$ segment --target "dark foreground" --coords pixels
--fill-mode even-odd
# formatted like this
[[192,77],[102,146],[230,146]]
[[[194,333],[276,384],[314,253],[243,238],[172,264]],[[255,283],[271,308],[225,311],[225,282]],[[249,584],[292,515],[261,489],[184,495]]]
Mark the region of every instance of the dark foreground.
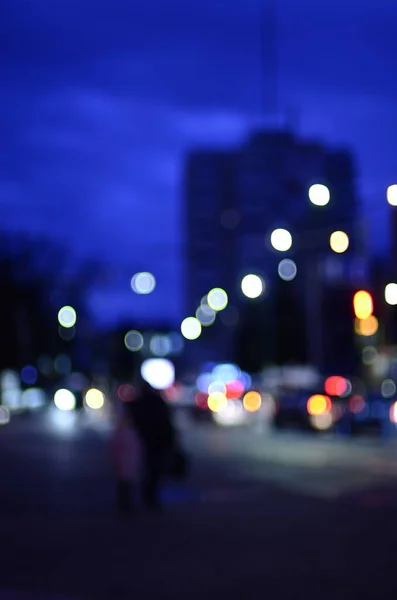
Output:
[[289,436],[264,441],[265,435],[207,430],[186,432],[186,443],[195,457],[195,469],[188,487],[168,485],[164,491],[165,514],[138,514],[132,519],[121,519],[115,514],[112,477],[108,467],[105,434],[76,424],[74,428],[54,429],[36,418],[0,429],[0,599],[124,599],[133,598],[192,599],[310,598],[323,599],[397,599],[397,494],[395,490],[394,447],[379,450],[376,445],[351,446],[349,457],[343,444]]

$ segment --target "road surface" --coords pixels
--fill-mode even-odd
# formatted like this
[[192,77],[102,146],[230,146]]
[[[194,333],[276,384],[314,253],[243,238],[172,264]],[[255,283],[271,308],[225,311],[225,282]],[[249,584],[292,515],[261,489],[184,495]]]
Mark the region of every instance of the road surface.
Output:
[[210,427],[186,428],[184,441],[193,457],[194,470],[187,486],[167,485],[164,490],[166,509],[162,515],[139,514],[127,521],[115,515],[112,473],[109,468],[106,427],[53,414],[17,419],[0,429],[0,599],[40,600],[125,599],[129,598],[200,599],[296,598],[337,599],[397,598],[395,567],[397,560],[397,524],[396,447],[371,440],[356,442],[293,434],[273,434],[250,430],[220,431]]

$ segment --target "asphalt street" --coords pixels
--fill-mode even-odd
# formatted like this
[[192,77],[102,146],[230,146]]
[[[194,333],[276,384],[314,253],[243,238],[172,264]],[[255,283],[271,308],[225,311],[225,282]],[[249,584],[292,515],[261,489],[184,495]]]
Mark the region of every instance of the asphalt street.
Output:
[[364,599],[397,597],[395,566],[397,559],[397,449],[394,443],[382,444],[375,439],[345,440],[316,435],[277,434],[262,430],[220,430],[209,426],[185,427],[183,441],[192,458],[192,474],[186,485],[167,483],[164,488],[165,512],[153,515],[140,512],[131,519],[121,519],[115,512],[113,475],[109,463],[106,424],[54,412],[14,419],[0,430],[0,600],[52,599],[57,600],[152,598],[217,598],[242,599],[259,598],[266,594],[269,598]]

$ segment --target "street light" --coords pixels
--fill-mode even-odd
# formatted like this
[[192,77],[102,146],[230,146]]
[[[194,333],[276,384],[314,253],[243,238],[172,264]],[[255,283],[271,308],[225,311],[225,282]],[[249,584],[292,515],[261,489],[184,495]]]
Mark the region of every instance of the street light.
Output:
[[210,308],[218,312],[223,310],[227,307],[228,303],[228,296],[225,290],[221,288],[213,288],[208,294],[207,299],[207,303]]
[[386,303],[393,306],[397,305],[397,283],[390,283],[385,286],[384,294]]
[[282,252],[286,252],[291,248],[292,244],[292,237],[290,232],[285,229],[280,228],[274,230],[271,234],[270,240],[272,245],[275,250]]
[[330,192],[327,186],[320,184],[313,184],[309,189],[308,193],[310,202],[315,205],[321,207],[325,206],[329,203],[330,199]]
[[387,190],[386,194],[387,198],[387,202],[392,206],[397,206],[397,184],[393,184],[388,187]]
[[247,274],[242,280],[241,285],[241,289],[245,297],[252,299],[255,299],[262,295],[264,288],[264,283],[261,277],[257,275],[253,274]]
[[345,232],[341,231],[336,231],[331,234],[330,239],[330,246],[332,250],[336,253],[344,253],[348,249],[349,245],[349,237]]

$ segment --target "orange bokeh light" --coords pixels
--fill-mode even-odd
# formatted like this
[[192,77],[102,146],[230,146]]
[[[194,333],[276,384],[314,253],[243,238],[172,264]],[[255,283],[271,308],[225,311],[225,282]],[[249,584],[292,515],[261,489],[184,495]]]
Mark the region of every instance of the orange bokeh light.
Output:
[[260,408],[262,403],[262,399],[260,394],[258,392],[254,391],[249,391],[251,392],[246,393],[243,400],[243,405],[246,411],[249,412],[257,412]]
[[332,405],[330,398],[328,396],[320,394],[315,394],[308,399],[307,405],[307,409],[310,415],[315,416],[326,414],[331,411]]

